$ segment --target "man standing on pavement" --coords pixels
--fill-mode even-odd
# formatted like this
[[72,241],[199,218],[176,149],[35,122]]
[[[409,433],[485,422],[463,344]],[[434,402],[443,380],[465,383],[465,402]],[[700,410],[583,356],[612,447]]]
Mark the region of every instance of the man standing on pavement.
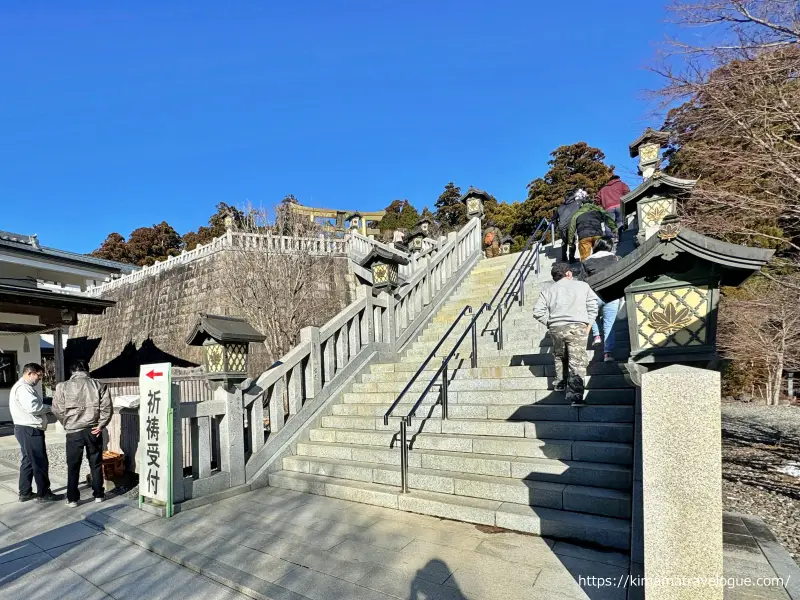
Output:
[[104,495],[102,467],[103,438],[102,431],[110,422],[113,412],[111,397],[107,386],[89,376],[87,363],[80,359],[71,366],[71,377],[68,381],[57,384],[53,400],[52,411],[67,432],[66,441],[66,455],[68,472],[67,487],[67,505],[76,508],[80,499],[78,484],[84,448],[91,471],[93,494],[96,503],[102,502]]
[[542,291],[533,309],[534,318],[547,327],[553,342],[553,351],[555,359],[555,391],[566,391],[568,401],[575,406],[583,405],[584,378],[586,377],[588,364],[587,341],[591,326],[598,314],[598,298],[587,284],[574,278],[572,266],[566,263],[555,263],[550,272],[555,283]]
[[616,224],[618,233],[617,240],[624,222],[623,210],[621,204],[621,198],[630,193],[630,188],[617,175],[612,173],[611,178],[598,192],[596,199],[602,208],[612,216]]
[[[45,441],[45,432],[49,407],[45,405],[37,387],[43,376],[43,368],[34,362],[24,365],[22,378],[15,383],[10,392],[9,404],[16,438],[20,445],[21,453],[19,484],[19,501],[24,502],[35,499],[41,503],[63,499],[62,495],[53,494],[50,488],[49,465]],[[32,480],[36,481],[37,491],[35,495],[32,491]]]

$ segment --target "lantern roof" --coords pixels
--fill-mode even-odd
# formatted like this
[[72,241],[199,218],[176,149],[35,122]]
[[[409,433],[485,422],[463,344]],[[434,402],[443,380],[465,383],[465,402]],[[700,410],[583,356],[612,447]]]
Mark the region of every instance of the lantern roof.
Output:
[[361,218],[362,214],[358,211],[353,211],[347,215],[345,220],[349,220],[355,217]]
[[404,240],[412,240],[418,237],[425,237],[426,235],[424,231],[418,225],[411,230],[408,234]]
[[259,343],[264,341],[266,337],[256,330],[242,318],[200,313],[199,320],[187,337],[186,344],[194,346],[201,346],[206,340],[211,339],[219,343],[240,342],[252,342]]
[[379,246],[374,246],[370,252],[364,257],[360,263],[360,266],[367,268],[371,268],[372,264],[376,261],[394,263],[400,265],[405,265],[409,264],[408,258],[402,254]]
[[430,217],[426,216],[422,216],[417,222],[416,227],[418,227],[424,223],[433,224],[433,220]]
[[508,235],[507,235],[502,239],[502,243],[504,244],[509,243],[509,244],[513,243],[514,239],[512,236]]
[[645,180],[638,186],[621,198],[626,214],[633,212],[635,205],[652,190],[656,191],[661,195],[668,197],[676,197],[684,195],[690,192],[696,184],[697,180],[682,179],[670,176],[660,171],[656,171],[653,176]]
[[469,197],[480,197],[485,201],[491,199],[491,195],[487,192],[470,186],[470,188],[460,197],[460,202],[465,203]]
[[662,145],[668,142],[670,137],[670,133],[653,129],[648,127],[641,136],[629,145],[630,158],[635,158],[639,153],[639,147],[646,144],[655,143]]
[[738,286],[767,263],[774,254],[774,250],[748,247],[720,241],[681,227],[677,217],[669,216],[664,219],[659,231],[636,249],[613,265],[586,279],[586,283],[605,301],[623,297],[625,288],[638,279],[651,277],[655,279],[663,273],[682,268],[687,269],[697,267],[698,262],[707,264],[710,272],[713,268],[720,276],[720,284],[726,286]]

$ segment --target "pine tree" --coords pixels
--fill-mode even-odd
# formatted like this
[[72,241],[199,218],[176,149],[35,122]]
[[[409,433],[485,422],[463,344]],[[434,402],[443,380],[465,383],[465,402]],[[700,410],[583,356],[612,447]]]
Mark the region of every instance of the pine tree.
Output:
[[467,223],[468,219],[465,205],[460,202],[461,194],[461,189],[452,182],[450,182],[445,186],[444,190],[435,203],[436,212],[435,217],[437,222],[444,233],[457,230]]

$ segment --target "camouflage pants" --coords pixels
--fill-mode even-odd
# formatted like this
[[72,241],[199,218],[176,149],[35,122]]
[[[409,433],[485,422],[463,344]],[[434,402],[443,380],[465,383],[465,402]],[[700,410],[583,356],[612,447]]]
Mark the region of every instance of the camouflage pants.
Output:
[[549,328],[549,332],[553,340],[553,348],[555,363],[556,382],[566,381],[566,374],[572,373],[585,378],[587,373],[588,359],[586,350],[588,335],[584,324],[570,324],[569,325],[555,326]]

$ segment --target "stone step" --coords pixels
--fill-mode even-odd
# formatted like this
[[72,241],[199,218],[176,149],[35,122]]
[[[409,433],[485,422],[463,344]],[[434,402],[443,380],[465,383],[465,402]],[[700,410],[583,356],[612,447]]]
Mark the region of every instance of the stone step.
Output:
[[[565,403],[559,404],[494,405],[490,403],[482,404],[463,404],[456,403],[448,405],[448,419],[467,419],[513,421],[538,420],[555,420],[589,422],[607,422],[628,423],[633,421],[633,405],[589,405],[585,407],[574,407]],[[391,404],[352,403],[334,405],[332,416],[345,417],[382,418]],[[442,410],[441,405],[428,403],[418,406],[416,418],[441,418]],[[409,413],[413,405],[409,402],[396,405],[394,413],[398,418]],[[366,422],[357,429],[385,429],[382,423],[370,428]],[[427,423],[431,427],[436,427],[431,423]],[[390,428],[397,429],[395,424]]]
[[[565,393],[548,390],[504,390],[489,392],[480,389],[468,391],[455,391],[451,388],[448,392],[448,405],[463,404],[509,405],[523,406],[536,404],[551,405],[566,405]],[[584,390],[584,400],[591,405],[632,405],[634,401],[634,389],[590,389]],[[397,398],[400,392],[345,392],[342,396],[344,404],[392,404]],[[423,403],[436,404],[440,398],[439,386],[437,385],[425,395]],[[413,392],[406,393],[407,403],[415,403],[423,391]]]
[[[542,354],[552,354],[553,350],[552,339],[508,339],[504,336],[503,353]],[[405,356],[414,356],[421,359],[427,357],[436,347],[441,339],[416,340],[405,352]],[[493,335],[478,336],[477,344],[479,356],[486,351],[499,351],[498,344]],[[436,356],[446,356],[454,347],[460,336],[451,334],[438,349]],[[594,346],[588,338],[584,349],[592,355],[603,350],[602,345]],[[628,341],[620,339],[620,343],[615,344],[615,349],[630,354],[630,347]],[[458,351],[469,351],[471,347],[471,336],[466,336],[460,345]]]
[[[525,422],[490,423],[485,426],[483,435],[519,438],[569,440],[626,443],[632,443],[633,429],[631,423],[610,423],[574,421],[523,421]],[[317,428],[310,431],[312,441],[351,443],[366,445],[391,445],[397,433],[392,431],[377,431],[335,428]],[[446,449],[461,451],[463,447],[471,448],[471,438],[469,434],[456,433],[456,428],[461,425],[448,425],[440,431],[451,434],[424,443],[432,447],[435,443]],[[432,419],[426,421],[422,416],[413,420],[409,430],[410,434],[428,435],[432,437],[437,437],[435,433],[426,431],[425,426],[436,421]],[[500,430],[510,433],[505,434],[489,433]],[[478,429],[470,425],[469,429]]]
[[[408,487],[413,490],[453,494],[460,496],[557,509],[564,509],[583,513],[630,519],[631,501],[629,493],[619,490],[507,477],[498,477],[410,467],[408,474]],[[289,471],[399,487],[401,483],[401,473],[399,465],[394,465],[303,456],[291,456],[283,458],[282,465],[284,470]]]
[[[515,366],[521,364],[529,365],[544,364],[542,365],[553,364],[554,357],[548,348],[542,348],[539,352],[504,350],[500,351],[489,348],[479,348],[478,355],[478,366]],[[402,362],[418,364],[430,354],[430,350],[417,352],[411,349],[399,360]],[[454,356],[456,358],[469,360],[472,351],[465,339],[464,344]],[[613,356],[616,361],[627,361],[630,352],[625,348],[618,348],[613,352]],[[589,362],[602,359],[603,353],[602,348],[586,351]],[[449,354],[447,350],[442,349],[434,356],[443,358]]]
[[[546,328],[537,322],[529,320],[509,321],[504,319],[504,325],[503,338],[506,343],[521,341],[529,341],[532,346],[552,346],[552,339],[547,333]],[[439,330],[430,331],[426,329],[422,334],[415,339],[415,344],[434,342],[432,346],[441,339],[447,328],[443,327]],[[478,326],[478,341],[495,343],[496,322],[492,322],[492,326],[482,333],[482,328]],[[615,331],[618,345],[629,346],[629,340],[626,326],[616,325]],[[460,336],[466,328],[466,323],[463,327],[459,325],[450,335],[455,336]],[[587,348],[590,341],[590,335],[587,335]],[[466,338],[471,340],[471,334]]]
[[[479,360],[479,367],[471,370],[471,360],[467,358],[453,358],[449,364],[450,370],[455,373],[461,371],[482,372],[489,369],[508,368],[527,369],[535,377],[554,377],[555,374],[552,355],[548,364],[543,364],[540,359],[532,360],[526,355],[519,356],[485,357]],[[419,363],[402,362],[374,363],[369,366],[369,373],[376,374],[391,372],[409,372],[413,375],[419,368]],[[588,375],[622,375],[623,373],[619,363],[591,362],[588,367]],[[434,365],[432,361],[425,370],[436,371],[440,365]]]
[[[529,381],[530,389],[552,389],[554,383],[553,378],[535,374],[536,368],[520,366],[518,367],[492,367],[472,369],[464,368],[449,371],[448,375],[451,382],[466,380],[476,381],[521,379]],[[366,372],[360,375],[360,382],[365,384],[372,383],[382,383],[391,384],[395,382],[408,383],[416,372],[406,371],[371,373]],[[590,389],[619,388],[631,387],[622,375],[599,375],[588,375],[585,379],[585,386]],[[423,371],[419,378],[430,380],[437,369],[429,369]],[[515,385],[525,385],[524,384],[505,383],[506,389],[510,389]],[[376,389],[375,391],[388,391]]]
[[[632,462],[632,445],[620,443],[548,439],[512,438],[487,436],[470,439],[460,436],[439,436],[422,433],[413,438],[413,451],[409,453],[410,466],[421,467],[420,451],[429,446],[433,449],[444,449],[451,448],[455,451],[480,455],[486,454],[511,457],[542,458],[611,464],[630,466]],[[297,454],[313,456],[389,464],[400,464],[397,436],[383,436],[390,441],[386,444],[368,445],[359,442],[375,441],[373,436],[351,436],[352,442],[317,441],[297,442]],[[335,438],[326,430],[315,431],[325,433],[324,437]]]
[[416,491],[408,494],[400,494],[396,488],[380,484],[350,481],[329,477],[284,471],[280,471],[269,475],[269,485],[276,487],[391,508],[422,514],[498,527],[566,540],[584,542],[629,551],[630,525],[627,520],[538,507],[431,492]]

